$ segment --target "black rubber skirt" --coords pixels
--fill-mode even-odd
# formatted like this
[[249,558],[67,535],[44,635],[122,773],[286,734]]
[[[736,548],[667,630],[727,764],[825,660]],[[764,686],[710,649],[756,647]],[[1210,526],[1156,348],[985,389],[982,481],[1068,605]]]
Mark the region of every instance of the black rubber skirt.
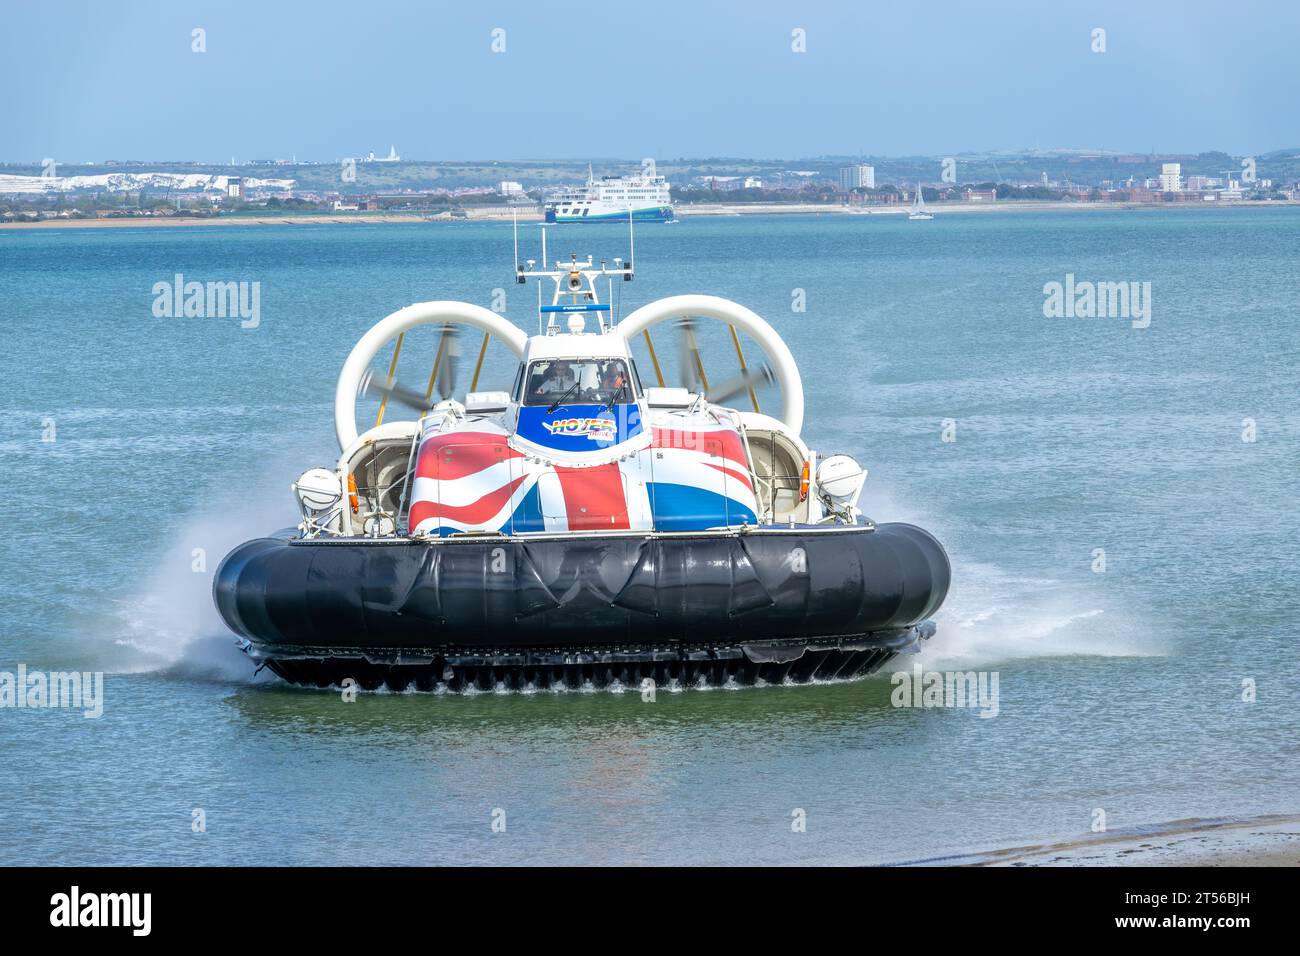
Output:
[[949,587],[950,566],[943,548],[931,534],[907,523],[875,526],[768,528],[745,533],[579,535],[527,538],[476,536],[431,541],[263,538],[245,543],[226,556],[214,577],[214,601],[225,622],[246,640],[248,653],[291,682],[328,686],[352,675],[362,686],[510,686],[674,680],[747,683],[858,676],[934,633],[928,618],[940,607]]

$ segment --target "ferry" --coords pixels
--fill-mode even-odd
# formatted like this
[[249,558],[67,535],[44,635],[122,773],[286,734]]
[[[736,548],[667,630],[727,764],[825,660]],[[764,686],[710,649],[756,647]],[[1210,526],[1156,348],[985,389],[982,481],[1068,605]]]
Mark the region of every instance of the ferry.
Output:
[[596,179],[589,168],[588,179],[584,186],[568,189],[545,204],[545,221],[550,223],[626,221],[630,218],[637,222],[668,222],[675,221],[669,184],[664,177],[652,173],[634,176],[606,176]]
[[[726,686],[815,682],[870,674],[930,638],[951,577],[948,558],[937,538],[914,524],[872,521],[858,506],[868,471],[847,454],[820,454],[803,438],[804,398],[799,368],[777,331],[749,307],[711,294],[675,294],[642,305],[620,319],[611,309],[614,285],[634,278],[633,258],[547,260],[545,226],[541,229],[541,260],[520,261],[516,225],[516,283],[538,282],[538,334],[530,335],[499,313],[465,301],[427,301],[394,311],[363,334],[345,361],[333,394],[338,456],[333,466],[308,469],[291,485],[302,519],[297,526],[248,541],[226,556],[214,576],[214,602],[248,656],[297,685],[458,691]],[[419,326],[433,326],[440,338],[431,369],[399,370],[402,340]],[[479,382],[491,339],[501,342],[518,363],[497,382]],[[483,339],[469,384],[457,372],[459,334]],[[359,429],[357,401],[362,394],[380,398],[379,417]],[[668,362],[662,336],[676,333],[679,362]],[[706,360],[706,341],[726,353]],[[632,345],[650,360],[638,369]],[[385,421],[385,408],[409,412]]]

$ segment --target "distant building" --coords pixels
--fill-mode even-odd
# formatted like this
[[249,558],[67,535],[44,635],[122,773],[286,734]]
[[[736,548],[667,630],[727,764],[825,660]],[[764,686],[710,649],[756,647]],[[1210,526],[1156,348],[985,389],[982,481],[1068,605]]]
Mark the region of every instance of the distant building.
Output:
[[1176,193],[1182,191],[1181,163],[1163,163],[1160,181],[1160,191]]
[[996,202],[997,198],[996,190],[979,190],[968,188],[963,191],[963,199],[968,202]]
[[524,190],[521,184],[515,181],[501,181],[499,187],[499,191],[504,197],[520,196],[524,194]]
[[861,188],[875,189],[875,171],[873,165],[857,164],[850,166],[842,167],[839,172],[839,178],[840,188],[845,191]]
[[898,204],[906,201],[910,201],[910,197],[904,192],[873,192],[858,191],[847,194],[847,204],[851,206],[885,206]]
[[1130,202],[1147,203],[1155,201],[1158,198],[1156,193],[1147,188],[1135,186],[1126,190],[1120,192],[1120,197],[1124,200]]
[[761,189],[765,187],[762,179],[754,177],[722,176],[702,176],[697,178],[703,189],[720,192],[745,190],[750,189]]
[[226,197],[236,199],[244,199],[244,186],[242,177],[227,177],[226,184]]

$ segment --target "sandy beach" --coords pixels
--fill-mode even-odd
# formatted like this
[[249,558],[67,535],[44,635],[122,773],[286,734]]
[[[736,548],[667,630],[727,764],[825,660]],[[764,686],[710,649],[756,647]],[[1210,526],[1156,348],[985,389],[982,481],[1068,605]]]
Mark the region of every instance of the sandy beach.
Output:
[[[506,211],[500,207],[470,208],[465,209],[465,215],[401,213],[316,214],[257,217],[253,216],[124,218],[100,219],[54,219],[31,222],[0,222],[0,230],[227,226],[304,226],[326,224],[408,224],[426,222],[509,222],[516,218],[521,222],[541,222],[542,214],[532,211]],[[1203,209],[1218,206],[1235,209],[1267,208],[1300,204],[1299,200],[1287,201],[1217,203],[1104,203],[1013,201],[993,203],[934,203],[927,207],[938,217],[954,214],[1072,212]],[[909,214],[910,208],[905,205],[882,207],[853,207],[819,204],[737,204],[681,205],[675,208],[679,218],[761,215],[811,215],[896,216]]]
[[1300,815],[1271,815],[1237,820],[1183,820],[1089,836],[1075,840],[1019,846],[973,854],[924,859],[902,864],[912,866],[1034,866],[1057,867],[1089,866],[1248,867],[1300,866]]

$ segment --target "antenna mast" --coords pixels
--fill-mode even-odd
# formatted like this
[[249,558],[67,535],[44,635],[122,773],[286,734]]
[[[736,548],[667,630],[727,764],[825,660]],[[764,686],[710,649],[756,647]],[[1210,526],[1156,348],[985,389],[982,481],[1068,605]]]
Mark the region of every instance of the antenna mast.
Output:
[[634,236],[633,213],[632,207],[630,205],[628,210],[629,222],[629,257],[626,264],[627,270],[624,277],[626,281],[630,281],[633,273],[633,266],[635,261],[634,244]]
[[556,262],[553,269],[546,260],[546,238],[544,226],[542,230],[543,261],[538,269],[534,269],[532,259],[526,264],[516,263],[517,283],[525,283],[528,278],[549,279],[553,282],[553,295],[550,305],[543,304],[541,282],[538,287],[539,303],[539,326],[546,316],[545,332],[551,334],[562,331],[558,320],[562,316],[569,316],[567,327],[572,332],[582,332],[582,314],[594,312],[600,333],[608,331],[612,326],[608,321],[611,305],[599,301],[597,279],[608,276],[612,293],[612,278],[620,275],[626,282],[633,278],[632,264],[616,257],[612,267],[603,259],[597,264],[591,255],[579,261],[574,253],[569,263]]

